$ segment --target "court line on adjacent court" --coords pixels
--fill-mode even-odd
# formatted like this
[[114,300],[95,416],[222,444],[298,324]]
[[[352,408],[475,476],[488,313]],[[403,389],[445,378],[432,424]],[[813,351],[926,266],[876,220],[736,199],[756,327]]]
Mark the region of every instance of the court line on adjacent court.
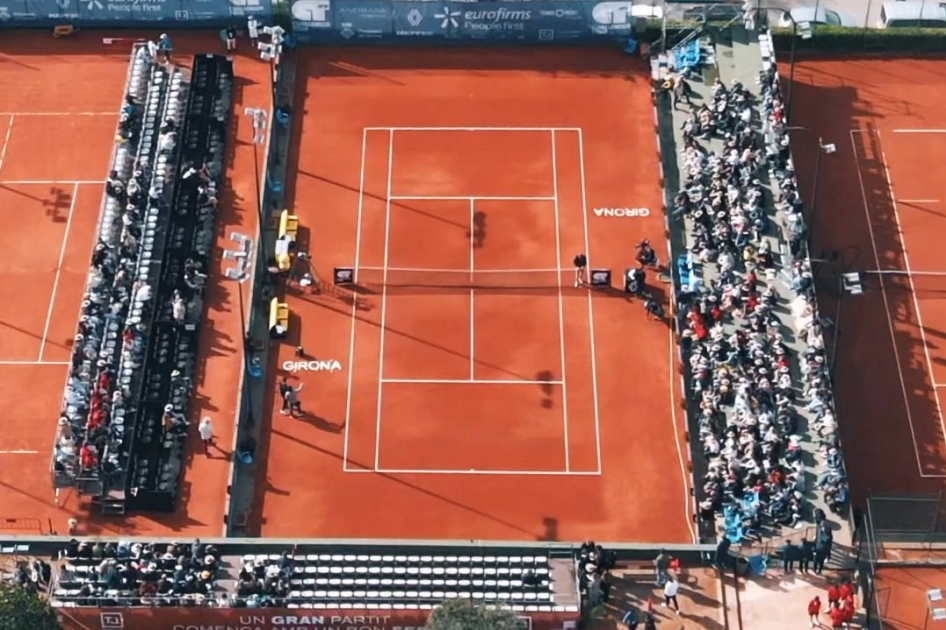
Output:
[[[918,473],[921,478],[925,477],[919,451],[914,424],[897,344],[894,326],[890,313],[890,305],[883,276],[879,274],[881,293],[897,370],[904,404],[913,444]],[[860,189],[868,232],[876,267],[881,269],[881,263],[875,235],[872,224],[870,211],[859,158],[857,145],[854,134],[864,132],[858,129],[851,129],[849,133]]]
[[451,131],[466,132],[484,131],[487,132],[539,132],[562,131],[576,131],[580,128],[568,127],[459,127],[451,127],[367,127],[366,130],[371,131],[389,131],[416,132],[439,131],[447,132]]
[[[553,129],[550,134],[551,138],[551,154],[554,203],[554,217],[556,252],[556,264],[560,269],[562,265],[561,244],[561,235],[559,193],[557,170],[557,149],[555,132]],[[565,342],[563,297],[560,285],[557,292],[559,324],[560,358],[562,380],[564,384],[566,376],[566,359]],[[562,390],[563,426],[565,465],[566,472],[570,470],[569,431],[567,392],[567,387],[563,386]]]
[[387,475],[404,474],[475,475],[530,476],[557,476],[561,477],[578,476],[601,476],[601,471],[547,471],[525,470],[485,470],[471,469],[467,470],[457,469],[380,469],[358,468],[345,471],[351,473],[383,474]]
[[899,199],[895,202],[902,203],[937,203],[941,201],[938,199]]
[[[470,343],[469,347],[470,363],[470,379],[475,380],[475,290],[471,287],[470,292],[470,312],[469,323]],[[469,243],[470,247],[469,270],[469,280],[472,287],[474,276],[475,262],[474,245],[475,247],[475,201],[472,197],[470,200],[470,232]]]
[[386,304],[389,250],[391,214],[391,199],[393,164],[393,131],[389,132],[387,172],[387,180],[385,226],[385,235],[383,261],[384,266],[381,304],[380,327],[380,337],[377,403],[374,464],[375,469],[379,468],[381,426],[382,418],[382,384],[384,364],[384,349],[386,326]]
[[79,185],[75,184],[73,188],[72,197],[60,250],[51,294],[42,336],[38,360],[42,363],[45,350],[47,339],[53,313],[65,255],[67,248]]
[[[496,269],[480,269],[475,269],[476,274],[506,274],[529,273],[559,273],[572,270],[569,268],[550,268]],[[410,267],[387,267],[388,272],[392,272],[445,273],[451,273],[464,274],[469,273],[469,270],[456,268],[432,268]],[[359,267],[356,265],[355,271],[384,271],[385,267],[365,266]]]
[[[0,185],[101,185],[107,183],[103,180],[0,180]],[[0,160],[0,164],[2,164],[2,160]]]
[[564,380],[530,380],[508,379],[426,379],[404,378],[385,378],[381,380],[382,384],[396,383],[405,384],[479,384],[502,385],[556,385],[560,386],[564,385]]
[[117,118],[119,114],[116,110],[115,112],[0,112],[0,116],[42,117],[45,116],[113,116]]
[[0,149],[0,168],[1,170],[5,160],[14,122],[14,115],[10,113],[9,118],[8,127],[5,136],[3,144],[2,149]]
[[[590,347],[591,371],[593,390],[596,460],[598,475],[602,472],[601,437],[597,371],[596,362],[596,349],[593,302],[590,290],[587,296]],[[593,268],[590,246],[587,205],[586,177],[582,130],[578,127],[577,131],[578,139],[580,184],[583,222],[585,254],[589,268]]]
[[66,361],[43,361],[21,360],[0,360],[0,366],[63,366],[70,365],[70,362]]
[[31,450],[15,449],[13,450],[0,450],[0,455],[28,455],[39,454],[39,451]]
[[555,196],[481,196],[459,195],[397,195],[390,198],[394,201],[464,201],[468,200],[473,201],[555,201]]
[[[928,372],[931,384],[935,381],[931,357],[925,328],[923,324],[921,310],[916,292],[906,244],[898,209],[897,202],[880,131],[876,130],[877,135],[880,142],[882,160],[889,193],[893,207],[896,228],[899,236],[906,269],[912,297],[917,317],[917,321],[926,360]],[[942,407],[938,394],[933,391],[943,437],[946,441],[946,422],[944,422]],[[939,478],[946,478],[946,475],[935,475]]]
[[[933,129],[935,128],[927,129],[904,128],[900,129],[893,129],[893,133],[909,134],[930,133],[946,133],[946,129]],[[853,129],[852,132],[863,132],[859,129]]]
[[[354,366],[353,367],[357,316],[357,296],[352,300],[351,315],[351,326],[348,368],[348,379],[346,401],[345,426],[343,441],[343,471],[347,470],[349,443],[353,380]],[[357,208],[356,238],[354,260],[354,267],[357,273],[360,257],[360,248],[364,194],[365,167],[367,143],[367,130],[363,130],[362,147],[359,181],[359,194]]]

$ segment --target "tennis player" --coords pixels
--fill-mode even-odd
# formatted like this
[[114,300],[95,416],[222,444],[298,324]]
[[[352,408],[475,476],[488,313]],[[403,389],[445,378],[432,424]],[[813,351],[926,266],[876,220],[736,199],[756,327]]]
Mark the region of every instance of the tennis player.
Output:
[[574,285],[576,288],[582,286],[587,283],[587,256],[583,253],[579,253],[574,257],[573,262],[575,269],[575,280]]

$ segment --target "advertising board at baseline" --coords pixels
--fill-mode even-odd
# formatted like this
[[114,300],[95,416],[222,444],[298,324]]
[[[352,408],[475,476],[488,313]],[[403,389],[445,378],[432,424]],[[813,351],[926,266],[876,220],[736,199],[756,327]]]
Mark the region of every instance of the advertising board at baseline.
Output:
[[294,0],[291,5],[293,32],[301,43],[362,45],[372,43],[458,41],[542,42],[546,43],[609,40],[630,36],[636,22],[654,15],[659,7],[622,0],[548,0],[488,2],[381,0]]
[[[176,607],[148,607],[99,609],[90,607],[61,609],[63,630],[422,630],[431,611],[419,610],[309,609],[246,608]],[[578,612],[522,612],[523,630],[560,630],[578,617]]]

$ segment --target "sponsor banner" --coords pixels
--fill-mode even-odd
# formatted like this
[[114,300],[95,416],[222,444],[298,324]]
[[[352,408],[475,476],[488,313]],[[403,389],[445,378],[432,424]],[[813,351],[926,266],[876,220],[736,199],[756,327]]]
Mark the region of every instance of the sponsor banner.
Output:
[[265,24],[271,23],[273,13],[272,0],[30,0],[26,1],[0,0],[0,28],[68,24],[95,26],[129,26],[156,23],[177,28],[186,28],[228,24],[235,20],[243,20],[246,16],[254,15]]
[[[61,622],[64,630],[423,630],[430,611],[405,609],[388,611],[335,608],[331,609],[293,609],[263,608],[259,609],[194,607],[139,607],[122,609],[68,608],[68,615],[62,615]],[[578,616],[577,612],[534,612],[522,617],[522,630],[561,630],[574,626]]]
[[311,360],[307,361],[293,360],[288,360],[283,362],[282,367],[283,371],[292,373],[307,372],[337,372],[342,370],[341,363],[337,360]]
[[596,207],[592,210],[596,217],[606,217],[633,218],[646,217],[650,216],[650,210],[646,208],[618,207]]
[[293,30],[302,43],[364,43],[372,41],[422,40],[565,42],[587,39],[602,39],[629,36],[636,18],[644,18],[651,8],[628,1],[574,0],[509,0],[505,2],[444,0],[294,0],[291,4]]

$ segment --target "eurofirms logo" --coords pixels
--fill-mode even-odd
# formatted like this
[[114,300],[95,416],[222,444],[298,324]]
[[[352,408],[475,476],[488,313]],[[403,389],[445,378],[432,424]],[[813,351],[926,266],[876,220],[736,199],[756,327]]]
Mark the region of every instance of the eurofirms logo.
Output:
[[456,9],[447,4],[443,4],[440,10],[434,14],[434,18],[439,20],[440,28],[444,30],[460,28],[462,24],[464,29],[481,31],[504,30],[524,30],[524,23],[532,19],[534,12],[530,9],[510,9],[503,7],[484,9]]

